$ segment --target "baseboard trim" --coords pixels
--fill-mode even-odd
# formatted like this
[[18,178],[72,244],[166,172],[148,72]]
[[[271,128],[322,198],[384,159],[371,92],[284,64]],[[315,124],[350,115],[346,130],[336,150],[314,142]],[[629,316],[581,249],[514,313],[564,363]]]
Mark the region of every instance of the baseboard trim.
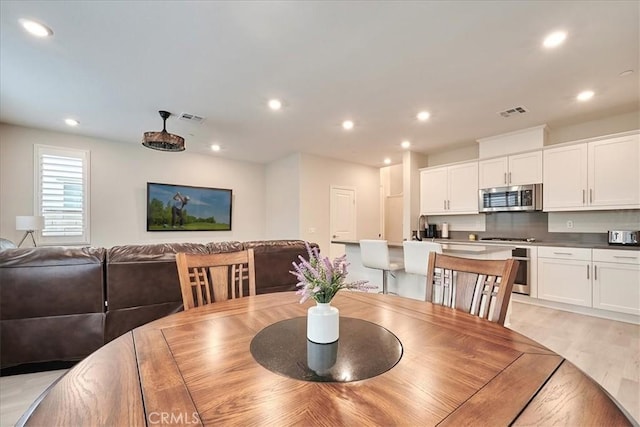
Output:
[[640,316],[625,313],[621,313],[579,306],[551,301],[542,300],[519,294],[512,294],[512,301],[549,308],[606,319],[611,320],[640,325]]

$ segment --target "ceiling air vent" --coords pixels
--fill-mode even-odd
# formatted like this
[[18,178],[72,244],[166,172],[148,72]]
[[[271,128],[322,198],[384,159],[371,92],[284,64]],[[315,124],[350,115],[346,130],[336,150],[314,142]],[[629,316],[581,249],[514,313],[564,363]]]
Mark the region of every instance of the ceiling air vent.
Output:
[[184,113],[184,112],[180,114],[179,119],[185,121],[195,124],[201,124],[204,120],[204,118],[200,116],[194,114],[188,113]]
[[516,107],[510,108],[508,109],[497,113],[501,116],[506,118],[527,113],[529,111],[523,106],[520,106]]

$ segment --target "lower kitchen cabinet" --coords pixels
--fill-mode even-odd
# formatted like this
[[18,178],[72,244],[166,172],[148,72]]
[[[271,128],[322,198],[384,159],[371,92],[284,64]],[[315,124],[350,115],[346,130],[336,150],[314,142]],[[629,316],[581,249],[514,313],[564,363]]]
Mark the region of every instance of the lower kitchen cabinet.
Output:
[[558,247],[538,247],[538,298],[547,300],[588,307],[592,307],[591,249]]
[[632,314],[640,315],[640,252],[620,250],[605,250],[593,249],[593,307],[596,308]]

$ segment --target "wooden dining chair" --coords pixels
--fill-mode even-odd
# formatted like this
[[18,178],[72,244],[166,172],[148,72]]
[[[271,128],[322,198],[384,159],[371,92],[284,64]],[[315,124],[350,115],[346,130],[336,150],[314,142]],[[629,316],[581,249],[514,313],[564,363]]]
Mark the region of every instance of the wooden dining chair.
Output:
[[491,321],[504,325],[505,319],[518,266],[518,261],[513,259],[501,260],[486,260],[470,259],[451,256],[431,252],[428,260],[426,300],[438,304],[458,309]]
[[254,255],[253,249],[240,251],[212,254],[198,254],[176,253],[176,261],[185,312],[186,310],[214,302],[250,295],[256,295]]

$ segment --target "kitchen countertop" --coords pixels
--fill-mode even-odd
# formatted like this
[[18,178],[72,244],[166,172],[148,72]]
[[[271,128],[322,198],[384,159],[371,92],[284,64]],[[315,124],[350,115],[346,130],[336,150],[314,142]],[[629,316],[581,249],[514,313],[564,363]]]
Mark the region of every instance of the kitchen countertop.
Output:
[[640,246],[616,245],[609,245],[605,243],[590,243],[570,242],[548,241],[537,241],[532,242],[520,241],[496,241],[476,240],[474,241],[466,239],[434,239],[435,242],[443,244],[447,243],[479,245],[499,245],[528,246],[539,246],[562,247],[588,248],[595,249],[635,250],[636,251],[640,251]]
[[[452,251],[463,253],[473,253],[477,254],[490,253],[502,250],[508,247],[525,246],[571,247],[580,248],[605,249],[640,251],[640,246],[609,245],[605,243],[601,244],[595,243],[564,242],[536,241],[532,242],[520,241],[496,241],[457,239],[426,239],[423,241],[433,241],[444,245],[449,244],[453,246],[464,245],[469,247],[464,249],[456,248],[446,248]],[[330,243],[341,244],[359,244],[359,241],[347,240],[334,240]],[[388,247],[402,247],[402,242],[389,242]],[[472,249],[472,247],[483,247],[483,249]],[[500,249],[494,250],[495,247],[500,247]]]
[[[444,253],[466,255],[480,255],[512,250],[516,247],[506,242],[500,242],[500,244],[495,244],[489,245],[477,244],[480,242],[450,241],[440,239],[436,239],[437,242],[442,244]],[[336,244],[355,245],[359,245],[359,241],[347,240],[334,240],[330,242]],[[403,248],[402,242],[388,242],[388,246],[391,248]],[[474,243],[472,244],[464,244],[466,243]]]

